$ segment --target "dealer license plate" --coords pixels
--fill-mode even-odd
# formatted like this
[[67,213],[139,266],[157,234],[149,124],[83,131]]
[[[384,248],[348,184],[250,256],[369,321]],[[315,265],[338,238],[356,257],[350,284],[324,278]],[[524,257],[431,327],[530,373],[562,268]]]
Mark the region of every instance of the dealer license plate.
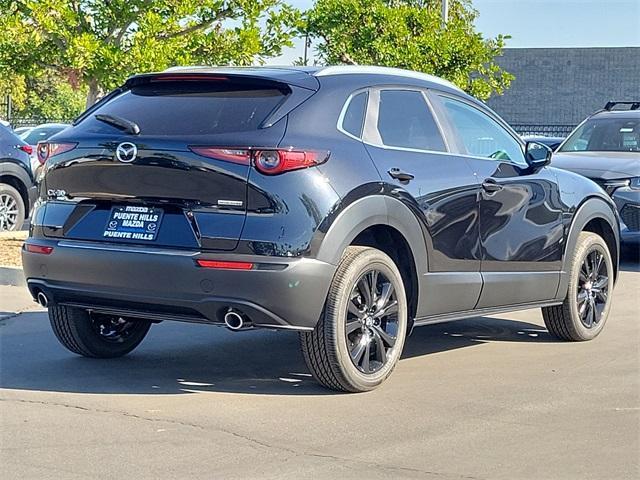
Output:
[[118,206],[112,208],[109,217],[103,236],[106,238],[117,239],[151,241],[155,240],[158,232],[163,215],[162,209],[140,206]]

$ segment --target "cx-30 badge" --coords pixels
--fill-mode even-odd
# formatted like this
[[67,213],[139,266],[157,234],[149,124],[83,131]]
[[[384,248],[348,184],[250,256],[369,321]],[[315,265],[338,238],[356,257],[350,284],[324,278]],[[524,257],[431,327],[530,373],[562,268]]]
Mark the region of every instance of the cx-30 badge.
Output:
[[137,155],[137,148],[135,144],[128,142],[123,142],[118,145],[116,149],[116,158],[121,162],[125,163],[129,163],[134,161]]

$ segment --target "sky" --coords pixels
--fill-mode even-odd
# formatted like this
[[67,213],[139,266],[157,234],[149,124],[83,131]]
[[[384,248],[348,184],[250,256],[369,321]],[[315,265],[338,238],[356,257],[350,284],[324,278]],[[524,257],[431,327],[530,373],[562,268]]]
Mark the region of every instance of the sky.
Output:
[[[511,39],[507,41],[507,47],[517,48],[526,47],[573,47],[640,46],[640,0],[472,0],[474,8],[480,12],[475,27],[486,37],[493,37],[500,33],[511,35]],[[269,60],[269,64],[288,64],[303,55],[303,41],[297,40],[295,47],[284,52],[282,56]],[[284,0],[299,9],[308,9],[313,4],[313,0]]]

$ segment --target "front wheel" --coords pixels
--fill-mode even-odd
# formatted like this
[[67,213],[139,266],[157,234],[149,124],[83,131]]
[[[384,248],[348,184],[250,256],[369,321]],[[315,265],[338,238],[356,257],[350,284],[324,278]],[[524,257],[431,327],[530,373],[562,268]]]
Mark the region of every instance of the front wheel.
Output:
[[407,301],[401,275],[392,259],[379,250],[363,247],[349,247],[339,265],[329,290],[323,315],[313,332],[300,333],[301,345],[305,360],[315,379],[324,386],[336,390],[350,392],[361,392],[374,389],[391,374],[401,355],[407,330]]
[[53,306],[48,309],[49,319],[55,335],[62,345],[72,352],[86,357],[99,358],[113,358],[122,356],[128,353],[138,346],[146,335],[150,327],[151,323],[145,320],[129,320],[118,316],[90,313],[82,309],[64,306]]
[[602,330],[608,317],[611,305],[611,291],[613,286],[614,274],[613,264],[609,250],[605,241],[599,235],[589,232],[581,232],[573,255],[568,289],[566,297],[561,305],[542,308],[544,322],[551,334],[560,339],[570,341],[582,341],[594,339]]

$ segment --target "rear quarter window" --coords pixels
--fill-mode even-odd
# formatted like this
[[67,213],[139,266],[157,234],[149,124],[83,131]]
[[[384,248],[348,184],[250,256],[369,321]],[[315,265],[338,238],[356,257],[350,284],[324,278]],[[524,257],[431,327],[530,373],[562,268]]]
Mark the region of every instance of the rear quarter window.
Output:
[[360,138],[362,135],[362,131],[363,127],[368,96],[366,92],[362,92],[352,96],[344,113],[341,126],[344,131],[356,137]]
[[76,128],[84,133],[104,133],[113,134],[118,129],[95,119],[94,114],[106,114],[122,117],[139,125],[142,135],[166,136],[185,135],[204,135],[250,131],[255,130],[286,97],[288,92],[274,87],[257,84],[242,84],[215,82],[183,82],[159,82],[136,86],[107,102],[82,121]]

